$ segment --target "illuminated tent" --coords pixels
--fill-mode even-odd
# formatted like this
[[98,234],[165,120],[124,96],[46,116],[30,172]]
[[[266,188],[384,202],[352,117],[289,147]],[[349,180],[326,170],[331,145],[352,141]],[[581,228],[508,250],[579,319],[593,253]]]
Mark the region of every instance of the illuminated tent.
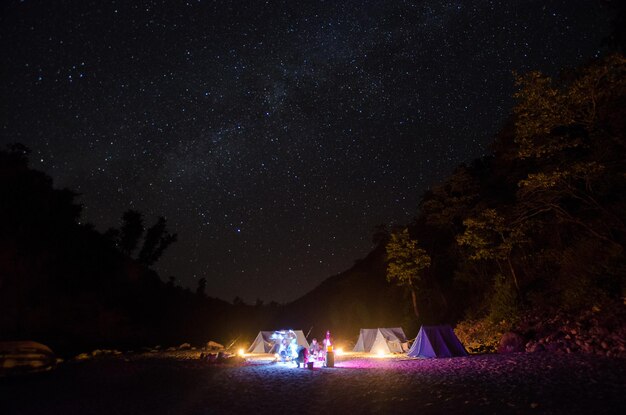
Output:
[[288,331],[295,335],[297,344],[308,349],[309,345],[302,330],[281,330],[279,331],[260,331],[251,345],[248,350],[248,353],[275,353],[277,346],[282,338]]
[[361,329],[357,342],[353,350],[355,352],[382,353],[402,353],[408,351],[408,342],[402,328],[397,328],[387,328],[365,329]]
[[468,354],[461,342],[459,340],[450,326],[423,326],[421,327],[416,339],[408,353],[408,356],[415,357],[431,358],[442,357],[448,357],[467,356]]

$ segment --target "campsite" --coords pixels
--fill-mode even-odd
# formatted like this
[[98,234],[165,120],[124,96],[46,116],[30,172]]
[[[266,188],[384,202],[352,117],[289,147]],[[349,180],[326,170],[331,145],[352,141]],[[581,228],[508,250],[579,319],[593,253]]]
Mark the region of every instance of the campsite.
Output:
[[325,415],[392,414],[626,414],[626,0],[353,1],[321,0],[65,1],[7,0],[2,3],[0,46],[2,52],[0,154],[0,415],[165,414]]
[[211,365],[198,361],[199,351],[146,353],[110,355],[84,361],[68,362],[55,370],[36,378],[0,378],[0,414],[83,413],[95,414],[134,413],[166,414],[275,413],[317,414],[322,413],[415,413],[418,407],[420,414],[484,414],[488,413],[549,414],[617,414],[626,411],[626,398],[623,392],[626,375],[626,362],[586,355],[554,355],[546,353],[476,356],[434,359],[417,359],[398,353],[383,357],[362,353],[348,353],[337,358],[334,368],[296,369],[293,365],[251,360],[238,365]]

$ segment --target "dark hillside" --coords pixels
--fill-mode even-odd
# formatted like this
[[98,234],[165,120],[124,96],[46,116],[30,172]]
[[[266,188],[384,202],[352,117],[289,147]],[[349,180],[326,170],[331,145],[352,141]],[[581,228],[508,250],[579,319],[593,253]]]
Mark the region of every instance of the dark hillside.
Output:
[[385,276],[385,255],[384,246],[379,246],[363,259],[357,261],[352,268],[329,278],[313,290],[297,300],[284,306],[276,319],[277,326],[300,328],[306,333],[312,326],[311,336],[322,336],[326,329],[330,330],[334,337],[356,342],[360,328],[402,326],[411,332],[415,330],[405,318],[409,303],[405,298],[402,289],[388,283]]
[[164,283],[148,265],[120,251],[115,240],[94,230],[93,226],[79,223],[82,207],[73,200],[77,195],[69,190],[54,189],[52,178],[28,166],[28,149],[20,145],[11,145],[8,151],[0,150],[0,340],[35,340],[46,343],[58,353],[69,354],[92,348],[115,347],[123,348],[159,344],[174,344],[185,341],[201,342],[212,336],[223,336],[227,328],[224,319],[213,316],[228,314],[232,306],[223,301]]

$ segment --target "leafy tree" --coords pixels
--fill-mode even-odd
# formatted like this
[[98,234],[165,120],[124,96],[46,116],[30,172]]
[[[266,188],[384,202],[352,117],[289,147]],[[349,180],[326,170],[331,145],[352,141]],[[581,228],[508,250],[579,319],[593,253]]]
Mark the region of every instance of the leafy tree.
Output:
[[494,209],[484,209],[478,217],[468,218],[463,221],[465,228],[465,232],[457,237],[457,241],[459,245],[468,247],[470,251],[469,259],[477,261],[482,260],[494,260],[501,269],[501,262],[506,263],[515,287],[519,293],[520,287],[517,275],[511,259],[511,254],[514,248],[524,241],[524,234],[520,226],[512,226],[505,223],[505,219]]
[[626,115],[624,104],[624,96],[626,92],[626,59],[621,55],[614,55],[581,69],[570,78],[558,83],[536,71],[516,79],[520,89],[516,96],[518,102],[515,108],[515,141],[518,146],[518,159],[531,159],[535,167],[519,184],[518,199],[524,218],[551,215],[560,221],[578,226],[597,238],[614,245],[619,238],[615,235],[615,231],[623,235],[626,231],[623,215],[623,201],[605,192],[609,186],[623,187],[626,176],[623,160],[624,147],[623,120]]
[[478,198],[479,186],[476,179],[467,167],[461,166],[441,185],[434,186],[432,190],[425,194],[420,203],[420,210],[425,219],[428,224],[436,225],[442,227],[448,227],[453,226],[457,220],[467,214],[469,208],[475,204]]
[[613,106],[621,102],[626,88],[626,59],[621,55],[614,55],[582,69],[573,79],[563,81],[559,84],[539,72],[531,72],[523,76],[517,76],[516,81],[519,90],[515,95],[517,102],[514,109],[516,134],[515,142],[519,145],[519,158],[547,158],[562,154],[565,150],[578,148],[582,146],[587,147],[605,139],[621,141],[623,137],[618,137],[619,131],[607,128],[606,112],[613,112]]
[[408,229],[406,228],[400,232],[395,232],[390,235],[390,239],[386,246],[387,271],[386,273],[387,281],[391,282],[395,282],[400,286],[407,287],[411,295],[413,309],[416,319],[420,317],[417,302],[417,291],[422,287],[424,282],[423,273],[431,264],[431,259],[425,250],[420,248],[417,240],[411,239]]
[[516,289],[513,286],[505,277],[500,274],[497,274],[494,279],[493,290],[490,303],[489,312],[489,318],[495,323],[503,321],[512,321],[516,319],[518,312],[518,300],[519,300]]

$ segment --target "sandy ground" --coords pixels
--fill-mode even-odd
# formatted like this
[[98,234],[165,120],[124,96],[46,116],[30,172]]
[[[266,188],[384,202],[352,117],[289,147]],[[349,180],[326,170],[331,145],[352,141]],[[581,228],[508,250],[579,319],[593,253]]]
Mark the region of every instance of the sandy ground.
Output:
[[49,373],[0,379],[0,414],[117,414],[258,413],[339,414],[384,413],[449,414],[453,413],[486,414],[518,413],[525,414],[626,414],[626,360],[602,358],[585,355],[556,355],[545,353],[528,354],[472,356],[465,358],[422,360],[399,357],[378,358],[364,355],[349,355],[337,358],[336,368],[297,369],[292,365],[251,358],[243,365],[211,365],[194,359],[195,355],[168,354],[109,357],[81,362],[68,362]]

